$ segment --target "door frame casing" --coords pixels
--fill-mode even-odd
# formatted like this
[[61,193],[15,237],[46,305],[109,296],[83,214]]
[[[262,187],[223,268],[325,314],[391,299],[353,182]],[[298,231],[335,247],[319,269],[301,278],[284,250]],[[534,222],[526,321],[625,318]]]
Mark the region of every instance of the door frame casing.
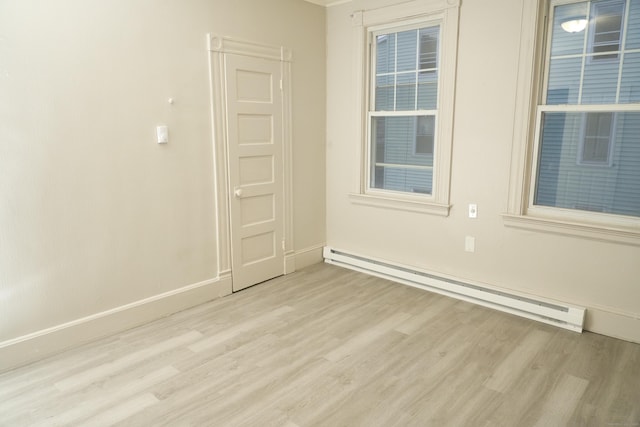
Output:
[[209,55],[210,101],[214,171],[215,230],[217,255],[217,268],[219,277],[230,277],[232,273],[231,227],[229,173],[229,156],[226,103],[225,64],[224,58],[227,53],[279,61],[281,66],[282,90],[283,181],[284,243],[284,273],[288,274],[295,271],[295,256],[293,234],[293,204],[292,199],[293,189],[292,168],[291,73],[292,51],[284,46],[271,46],[208,33],[207,38],[207,48]]

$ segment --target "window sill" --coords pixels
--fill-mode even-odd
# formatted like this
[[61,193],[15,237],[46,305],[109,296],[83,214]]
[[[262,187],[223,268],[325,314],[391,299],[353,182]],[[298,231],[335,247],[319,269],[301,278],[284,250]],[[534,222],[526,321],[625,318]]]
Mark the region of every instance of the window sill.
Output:
[[396,210],[406,211],[448,217],[451,205],[432,202],[408,200],[370,195],[352,193],[348,195],[350,200],[353,204]]
[[573,222],[564,220],[511,214],[502,214],[505,226],[510,227],[534,231],[545,232],[555,234],[572,236],[608,242],[612,242],[635,246],[640,246],[640,229],[619,228],[608,226],[584,223]]

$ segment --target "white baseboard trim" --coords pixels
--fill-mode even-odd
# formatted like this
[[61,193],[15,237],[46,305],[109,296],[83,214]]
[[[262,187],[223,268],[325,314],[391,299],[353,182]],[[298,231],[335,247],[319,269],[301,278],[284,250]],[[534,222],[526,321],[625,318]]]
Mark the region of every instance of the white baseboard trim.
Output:
[[323,262],[323,252],[324,244],[321,244],[303,249],[290,253],[285,256],[285,274],[289,274],[294,272],[297,270],[302,269],[311,265]]
[[284,274],[287,275],[292,273],[296,271],[296,256],[295,251],[290,251],[285,254],[284,264],[285,262]]
[[231,276],[226,275],[219,278],[212,279],[184,287],[72,321],[12,339],[0,343],[0,373],[28,364],[79,345],[116,333],[132,328],[232,293]]
[[585,329],[591,332],[616,338],[623,340],[640,344],[640,314],[635,314],[616,311],[601,307],[589,307],[586,312],[585,325]]

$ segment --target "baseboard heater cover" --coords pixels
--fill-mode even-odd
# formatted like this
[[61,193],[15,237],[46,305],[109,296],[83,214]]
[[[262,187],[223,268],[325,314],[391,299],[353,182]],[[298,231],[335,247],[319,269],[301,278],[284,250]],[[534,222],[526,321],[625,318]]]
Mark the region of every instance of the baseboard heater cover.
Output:
[[567,305],[554,301],[550,301],[498,290],[476,284],[469,283],[424,272],[408,267],[393,263],[378,260],[328,247],[324,247],[323,254],[326,263],[332,264],[390,280],[396,282],[430,291],[541,322],[577,332],[582,332],[584,323],[585,308]]

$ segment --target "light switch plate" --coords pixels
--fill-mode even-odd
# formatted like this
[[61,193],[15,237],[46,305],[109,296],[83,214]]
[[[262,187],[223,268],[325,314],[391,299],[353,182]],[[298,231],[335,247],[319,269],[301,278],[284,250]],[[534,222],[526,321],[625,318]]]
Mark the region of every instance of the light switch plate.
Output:
[[158,144],[165,144],[169,142],[168,129],[168,127],[164,125],[159,125],[161,126],[157,126],[157,140]]

